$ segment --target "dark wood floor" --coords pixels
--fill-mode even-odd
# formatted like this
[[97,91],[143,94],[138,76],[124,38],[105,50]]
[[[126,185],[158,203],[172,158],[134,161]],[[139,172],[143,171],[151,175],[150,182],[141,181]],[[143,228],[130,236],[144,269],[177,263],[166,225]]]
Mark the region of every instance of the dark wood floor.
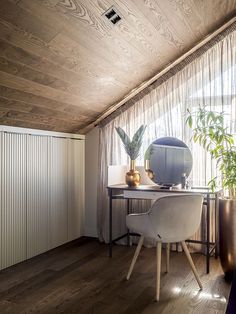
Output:
[[193,254],[193,258],[204,286],[204,290],[200,293],[184,255],[180,253],[171,252],[170,274],[165,274],[165,260],[163,256],[161,283],[161,299],[158,303],[154,301],[155,289],[155,249],[143,248],[133,273],[129,282],[124,279],[132,257],[135,247],[115,246],[113,259],[108,258],[107,246],[93,239],[84,238],[7,269],[0,272],[0,313],[20,314],[25,313],[52,313],[81,314],[85,313],[102,314],[126,314],[141,313],[145,314],[168,313],[186,314],[193,313],[224,313],[230,287],[224,280],[219,261],[212,259],[212,266],[210,275],[205,275],[205,258],[199,254]]

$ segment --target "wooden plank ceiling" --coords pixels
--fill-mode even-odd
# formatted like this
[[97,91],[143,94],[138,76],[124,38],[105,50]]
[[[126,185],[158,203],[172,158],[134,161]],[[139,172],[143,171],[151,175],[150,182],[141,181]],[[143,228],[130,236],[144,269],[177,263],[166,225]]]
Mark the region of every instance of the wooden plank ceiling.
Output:
[[[109,0],[0,0],[0,124],[67,132],[82,132],[93,121],[112,104],[120,100],[131,90],[154,75],[189,49],[235,14],[236,0]],[[101,15],[114,4],[123,19],[115,26]]]

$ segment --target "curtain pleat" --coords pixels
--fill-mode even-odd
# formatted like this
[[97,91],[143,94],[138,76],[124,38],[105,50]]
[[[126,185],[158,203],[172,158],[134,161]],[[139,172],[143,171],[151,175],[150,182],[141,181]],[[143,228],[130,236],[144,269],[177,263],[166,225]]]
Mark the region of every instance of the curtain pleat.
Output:
[[[235,133],[236,125],[236,30],[232,32],[208,50],[163,83],[144,94],[140,93],[140,98],[135,97],[135,101],[133,105],[117,116],[105,126],[100,127],[100,166],[98,190],[98,232],[100,240],[108,243],[108,207],[107,180],[107,169],[109,165],[128,165],[128,158],[114,127],[121,126],[131,137],[141,124],[147,125],[143,143],[137,164],[142,166],[144,153],[150,143],[160,137],[171,136],[183,140],[191,149],[193,157],[193,168],[189,178],[190,186],[206,186],[208,181],[216,172],[214,163],[204,149],[191,141],[191,131],[185,124],[187,108],[193,111],[197,109],[199,105],[205,105],[210,109],[225,113],[226,126],[230,127],[231,132]],[[113,224],[114,238],[126,232],[125,224],[126,204],[124,200],[114,201]],[[139,212],[148,210],[150,203],[140,201],[133,203],[133,211]],[[205,236],[205,226],[206,214],[204,210],[200,229],[194,238],[198,239]],[[215,225],[211,224],[211,240],[214,239]],[[214,211],[212,210],[211,215],[214,219]]]

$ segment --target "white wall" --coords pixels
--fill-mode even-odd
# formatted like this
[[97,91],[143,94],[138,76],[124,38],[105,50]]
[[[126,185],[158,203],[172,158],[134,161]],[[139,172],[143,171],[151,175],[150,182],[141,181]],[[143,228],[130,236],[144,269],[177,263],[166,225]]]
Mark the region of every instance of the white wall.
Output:
[[85,148],[85,236],[97,237],[97,194],[98,172],[98,159],[99,137],[99,131],[97,127],[86,134]]

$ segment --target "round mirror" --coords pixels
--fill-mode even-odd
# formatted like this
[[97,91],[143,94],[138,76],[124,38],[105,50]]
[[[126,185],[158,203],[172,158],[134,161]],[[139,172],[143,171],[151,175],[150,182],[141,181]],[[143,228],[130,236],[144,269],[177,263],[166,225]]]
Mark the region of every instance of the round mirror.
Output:
[[178,185],[182,182],[183,175],[186,179],[188,177],[192,169],[192,155],[190,150],[186,144],[180,140],[176,138],[170,137],[164,137],[158,139],[151,144],[148,149],[146,153],[146,160],[149,160],[149,167],[153,173],[153,181],[158,184],[163,185]]

